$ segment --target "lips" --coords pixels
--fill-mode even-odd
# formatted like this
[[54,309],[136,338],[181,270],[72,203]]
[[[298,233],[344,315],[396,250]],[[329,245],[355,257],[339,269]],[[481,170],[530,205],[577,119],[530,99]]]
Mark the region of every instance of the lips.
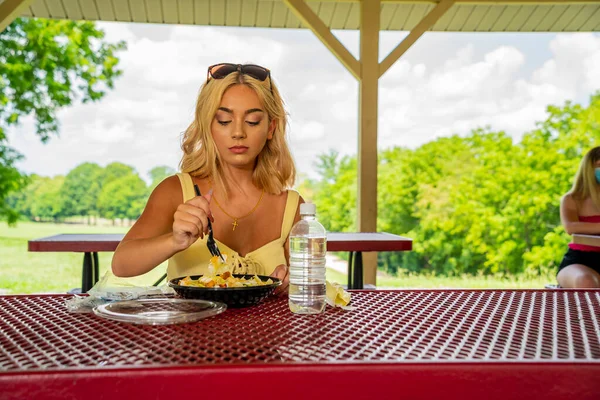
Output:
[[229,148],[229,150],[233,153],[237,154],[241,154],[246,152],[248,151],[248,147],[244,146],[234,146]]

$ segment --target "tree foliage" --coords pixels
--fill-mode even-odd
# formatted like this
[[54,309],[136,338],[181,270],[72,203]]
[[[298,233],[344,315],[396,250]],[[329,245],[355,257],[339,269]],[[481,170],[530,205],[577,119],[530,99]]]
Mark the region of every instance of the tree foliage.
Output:
[[101,188],[99,181],[102,174],[102,168],[98,165],[94,163],[83,163],[72,170],[66,175],[65,180],[61,189],[61,193],[64,211],[64,216],[92,216],[97,215],[97,204],[98,198]]
[[[61,221],[71,217],[88,217],[88,223],[94,217],[99,217],[111,220],[122,219],[136,220],[141,214],[150,194],[150,188],[154,183],[149,186],[142,180],[134,168],[125,164],[114,162],[103,168],[94,163],[84,163],[77,166],[65,176],[45,177],[37,175],[32,175],[27,178],[26,186],[20,190],[9,195],[7,199],[7,205],[19,213],[22,217],[38,221]],[[164,173],[174,171],[171,167],[160,166],[152,169],[149,175],[161,180],[167,177],[160,177]]]
[[115,80],[122,72],[117,68],[119,60],[115,54],[126,47],[124,42],[112,44],[104,41],[104,32],[96,28],[94,22],[18,18],[0,33],[0,202],[0,216],[8,217],[9,222],[14,221],[16,214],[8,208],[5,200],[10,191],[16,191],[26,183],[14,164],[21,156],[9,146],[5,132],[9,127],[18,125],[25,116],[33,116],[37,133],[42,141],[46,141],[54,134],[59,133],[58,110],[71,105],[77,100],[84,102],[100,100],[108,89],[112,88]]
[[[455,136],[440,138],[415,149],[397,147],[380,152],[378,176],[378,230],[411,237],[413,241],[413,252],[379,254],[379,266],[394,273],[400,268],[416,271],[428,270],[447,275],[466,273],[475,274],[546,274],[556,269],[565,251],[569,238],[560,223],[559,211],[560,197],[572,187],[574,175],[585,152],[600,143],[600,94],[591,97],[590,105],[586,108],[567,102],[563,107],[549,106],[547,119],[517,142],[503,132],[496,132],[488,128],[475,130],[465,137]],[[321,221],[329,231],[354,230],[356,195],[356,158],[329,153],[321,156],[318,168],[322,179],[311,182]]]
[[146,184],[137,174],[131,173],[130,174],[120,177],[109,182],[103,187],[98,200],[98,207],[101,215],[108,219],[124,218],[133,219],[138,218],[142,211],[147,198]]
[[150,192],[161,182],[167,177],[175,174],[177,172],[173,168],[166,166],[159,166],[151,169],[148,174],[150,178],[151,182],[149,189]]

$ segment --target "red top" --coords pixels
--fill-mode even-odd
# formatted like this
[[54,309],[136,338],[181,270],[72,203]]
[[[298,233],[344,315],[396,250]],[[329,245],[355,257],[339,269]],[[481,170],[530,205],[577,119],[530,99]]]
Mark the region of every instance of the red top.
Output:
[[[587,245],[583,244],[570,243],[568,248],[575,250],[593,252],[600,252],[600,247]],[[593,215],[591,216],[580,216],[580,222],[600,223],[600,215]]]

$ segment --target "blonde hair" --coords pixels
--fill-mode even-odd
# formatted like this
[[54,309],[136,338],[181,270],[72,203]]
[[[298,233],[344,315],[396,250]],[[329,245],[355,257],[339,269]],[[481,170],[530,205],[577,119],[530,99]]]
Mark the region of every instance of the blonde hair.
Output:
[[595,176],[595,165],[598,160],[600,160],[600,147],[595,147],[586,153],[581,162],[575,177],[574,185],[569,193],[575,200],[582,201],[587,198],[590,198],[595,206],[600,210],[600,194],[598,188],[598,183]]
[[180,162],[180,170],[201,178],[208,178],[222,190],[226,197],[229,193],[229,185],[224,179],[224,173],[222,159],[215,145],[211,132],[211,124],[220,105],[222,97],[226,90],[235,85],[243,84],[254,90],[267,113],[269,122],[276,119],[276,125],[272,139],[268,140],[257,158],[252,177],[253,184],[268,193],[279,194],[294,184],[296,171],[294,163],[286,140],[287,116],[283,101],[277,88],[270,75],[264,82],[236,71],[226,76],[222,79],[211,79],[201,87],[196,103],[195,118],[183,134],[181,147],[184,153]]

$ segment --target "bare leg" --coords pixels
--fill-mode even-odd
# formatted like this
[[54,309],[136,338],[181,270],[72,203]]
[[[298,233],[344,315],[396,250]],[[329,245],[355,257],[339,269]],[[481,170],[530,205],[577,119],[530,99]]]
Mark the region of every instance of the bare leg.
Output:
[[562,269],[557,276],[557,280],[560,286],[564,288],[600,288],[600,274],[585,265],[579,264],[572,264]]

